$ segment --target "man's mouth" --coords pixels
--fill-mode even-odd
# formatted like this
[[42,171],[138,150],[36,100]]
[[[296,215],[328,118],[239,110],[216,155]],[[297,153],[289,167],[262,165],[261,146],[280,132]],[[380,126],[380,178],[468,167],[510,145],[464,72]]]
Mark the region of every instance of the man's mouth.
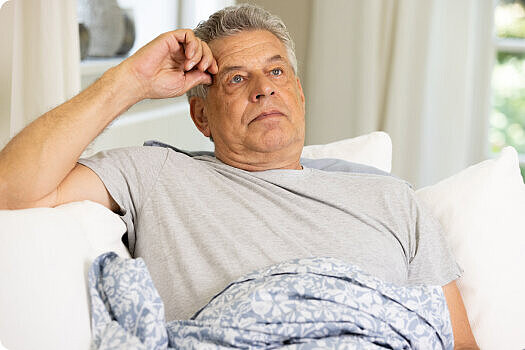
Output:
[[283,113],[278,110],[269,110],[271,111],[266,111],[261,113],[255,118],[251,121],[251,122],[263,120],[272,117],[281,117],[285,116]]

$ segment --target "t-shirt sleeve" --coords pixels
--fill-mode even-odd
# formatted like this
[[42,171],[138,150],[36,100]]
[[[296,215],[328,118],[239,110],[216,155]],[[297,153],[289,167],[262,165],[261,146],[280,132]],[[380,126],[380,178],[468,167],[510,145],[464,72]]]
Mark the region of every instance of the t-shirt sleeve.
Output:
[[128,238],[128,248],[133,256],[134,250],[136,239],[135,234],[134,223],[137,216],[144,204],[148,199],[150,193],[167,159],[168,150],[164,148],[154,147],[127,147],[98,152],[94,155],[88,158],[80,158],[78,162],[94,171],[99,177],[112,197],[120,208],[119,215],[126,225]]
[[413,221],[411,237],[411,243],[408,273],[408,285],[422,284],[443,286],[456,279],[462,275],[463,271],[456,261],[445,239],[443,228],[438,219],[434,217],[428,208],[422,203],[417,200],[413,191],[411,191],[413,211]]

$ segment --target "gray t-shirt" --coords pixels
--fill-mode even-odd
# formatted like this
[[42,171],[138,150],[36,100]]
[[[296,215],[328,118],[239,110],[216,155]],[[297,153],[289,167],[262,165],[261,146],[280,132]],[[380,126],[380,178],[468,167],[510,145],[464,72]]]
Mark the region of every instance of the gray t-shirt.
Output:
[[231,281],[250,271],[289,259],[316,256],[334,257],[357,265],[375,276],[401,285],[420,284],[444,285],[460,276],[461,272],[443,238],[440,225],[416,199],[413,191],[406,182],[390,176],[336,171],[325,171],[306,167],[302,170],[274,170],[250,172],[229,166],[210,156],[190,157],[167,148],[149,147],[132,147],[101,152],[79,162],[96,172],[121,209],[121,217],[127,226],[129,248],[132,256],[144,258],[157,289],[165,304],[167,320],[188,318]]

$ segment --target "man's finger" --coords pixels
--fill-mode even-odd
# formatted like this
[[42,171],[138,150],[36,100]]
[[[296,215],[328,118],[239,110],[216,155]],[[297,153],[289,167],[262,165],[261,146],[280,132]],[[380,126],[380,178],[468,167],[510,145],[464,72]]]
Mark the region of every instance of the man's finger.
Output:
[[184,42],[185,54],[187,60],[191,60],[197,52],[199,50],[200,44],[200,40],[194,35],[193,31],[189,30],[185,32],[185,38]]
[[210,75],[210,74],[197,70],[192,70],[194,71],[187,72],[185,75],[185,92],[194,87],[198,85],[203,84],[209,85],[212,84],[212,79]]
[[172,31],[162,34],[172,36],[176,40],[178,44],[184,48],[184,54],[187,59],[189,59],[193,56],[196,45],[195,40],[197,39],[191,29],[179,29]]
[[213,60],[211,68],[210,66],[209,72],[213,74],[217,74],[218,72],[218,66],[217,62],[214,57]]
[[[204,42],[202,42],[203,48],[203,52],[207,52],[206,53],[206,55],[209,55],[210,59],[209,64],[204,71],[206,71],[206,70],[212,74],[217,74],[218,72],[218,66],[214,56],[208,44]],[[205,55],[204,53],[202,54]]]
[[201,42],[202,50],[202,57],[198,65],[198,69],[204,72],[205,71],[212,65],[213,61],[213,56],[211,50],[205,42]]
[[187,71],[191,70],[194,66],[200,62],[202,57],[203,51],[200,39],[196,38],[195,42],[197,43],[194,54],[191,59],[186,61],[185,64],[185,70]]

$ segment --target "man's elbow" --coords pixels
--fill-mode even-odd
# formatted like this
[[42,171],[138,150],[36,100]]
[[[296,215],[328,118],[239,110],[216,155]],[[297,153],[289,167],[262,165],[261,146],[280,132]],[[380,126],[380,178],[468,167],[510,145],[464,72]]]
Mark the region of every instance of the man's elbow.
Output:
[[476,345],[478,344],[475,344],[471,345],[466,345],[462,346],[462,345],[454,347],[454,350],[480,350],[480,348]]
[[480,349],[475,340],[470,341],[472,342],[464,343],[466,342],[460,343],[455,343],[454,348],[454,350],[480,350]]
[[17,199],[13,197],[13,192],[9,187],[7,182],[1,178],[0,179],[0,210],[9,210],[24,209],[20,203],[17,203]]
[[53,191],[47,195],[39,199],[29,199],[25,200],[20,197],[16,192],[9,188],[9,186],[7,182],[0,177],[0,210],[14,210],[34,208],[41,207],[53,207],[58,204],[56,202],[57,194],[57,190]]

